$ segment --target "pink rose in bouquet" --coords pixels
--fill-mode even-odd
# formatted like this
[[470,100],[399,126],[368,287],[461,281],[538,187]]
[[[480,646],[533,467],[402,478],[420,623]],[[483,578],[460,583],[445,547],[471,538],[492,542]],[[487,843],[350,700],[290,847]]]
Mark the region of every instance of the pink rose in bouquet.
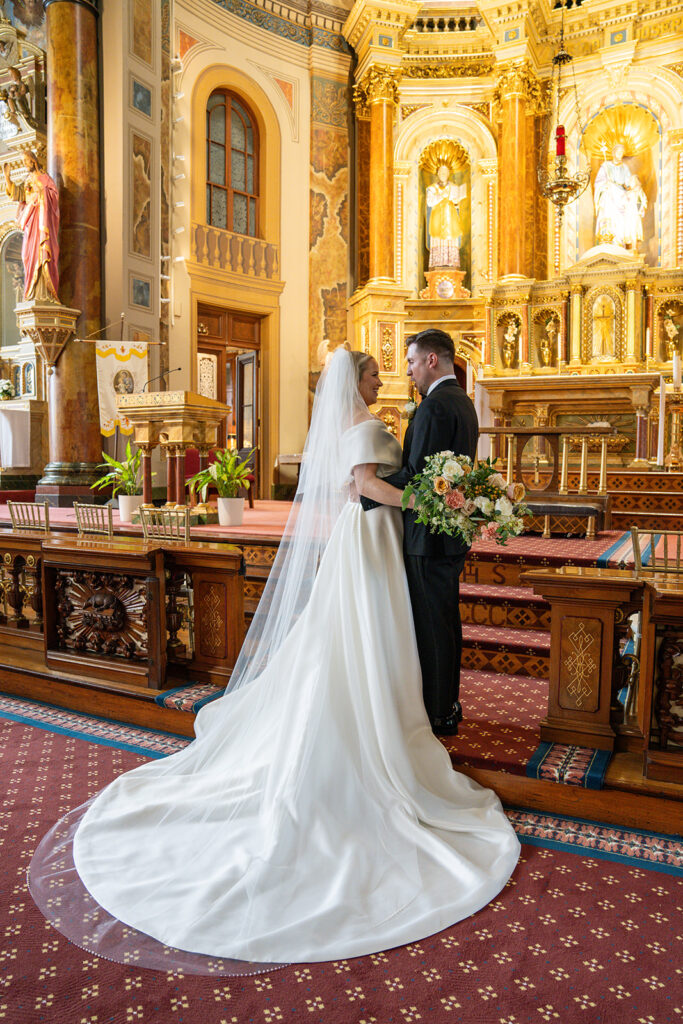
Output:
[[455,489],[448,492],[445,497],[445,502],[448,507],[455,510],[462,508],[465,503],[465,497],[461,490]]
[[480,536],[482,540],[489,540],[491,541],[496,540],[498,527],[497,523],[494,522],[490,522],[486,524],[482,524]]

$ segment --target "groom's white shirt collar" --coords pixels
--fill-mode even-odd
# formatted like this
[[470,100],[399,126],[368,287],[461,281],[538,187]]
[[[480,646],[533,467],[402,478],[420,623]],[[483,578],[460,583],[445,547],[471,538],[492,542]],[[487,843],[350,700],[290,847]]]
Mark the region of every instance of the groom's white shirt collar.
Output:
[[436,387],[444,381],[454,379],[452,380],[457,380],[456,374],[448,374],[439,378],[430,385],[427,392],[425,397],[429,395]]

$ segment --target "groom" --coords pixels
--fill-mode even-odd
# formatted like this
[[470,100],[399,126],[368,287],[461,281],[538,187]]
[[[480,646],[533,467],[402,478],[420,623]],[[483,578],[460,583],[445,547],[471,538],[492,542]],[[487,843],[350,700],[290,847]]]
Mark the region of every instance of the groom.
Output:
[[[460,538],[430,533],[426,526],[416,522],[416,512],[408,510],[404,515],[404,558],[410,594],[422,674],[425,705],[434,730],[447,735],[456,734],[462,713],[459,696],[462,631],[459,604],[459,580],[469,548]],[[440,329],[428,329],[407,338],[407,374],[413,380],[423,398],[405,434],[402,469],[384,480],[402,490],[414,475],[423,470],[427,456],[446,450],[474,458],[478,436],[478,419],[473,404],[456,379],[454,372],[454,345],[450,336]],[[363,508],[370,509],[374,505],[362,498]]]

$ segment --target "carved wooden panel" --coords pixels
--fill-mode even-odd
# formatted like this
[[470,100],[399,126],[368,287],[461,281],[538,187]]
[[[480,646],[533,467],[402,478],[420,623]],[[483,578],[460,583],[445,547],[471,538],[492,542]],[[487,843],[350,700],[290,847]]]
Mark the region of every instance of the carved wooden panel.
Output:
[[566,616],[562,619],[561,638],[559,703],[562,709],[593,713],[599,708],[600,682],[600,665],[603,623],[598,619],[590,619]]
[[198,583],[196,597],[197,619],[197,640],[199,657],[213,659],[225,659],[227,655],[227,592],[225,584],[218,582],[203,582]]
[[92,571],[56,570],[54,586],[56,601],[55,631],[60,648],[75,652],[90,653],[136,660],[146,660],[148,656],[147,588],[145,580],[126,575]]

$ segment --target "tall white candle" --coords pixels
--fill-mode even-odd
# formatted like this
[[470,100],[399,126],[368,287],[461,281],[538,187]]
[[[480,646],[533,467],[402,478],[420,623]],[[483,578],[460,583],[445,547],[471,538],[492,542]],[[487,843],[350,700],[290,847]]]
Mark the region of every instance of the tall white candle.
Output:
[[658,427],[657,462],[658,467],[664,465],[664,448],[665,428],[666,406],[666,387],[663,376],[660,377],[659,423]]
[[472,364],[468,361],[466,365],[466,390],[467,394],[471,396],[474,390],[474,377]]
[[673,383],[676,390],[680,390],[681,386],[681,359],[679,350],[675,348],[673,356]]

